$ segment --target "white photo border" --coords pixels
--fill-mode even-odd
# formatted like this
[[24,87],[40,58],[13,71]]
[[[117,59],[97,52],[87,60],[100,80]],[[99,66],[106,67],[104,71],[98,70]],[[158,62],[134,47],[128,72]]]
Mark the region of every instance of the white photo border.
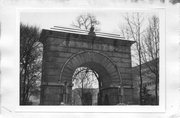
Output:
[[75,9],[83,10],[84,9],[88,11],[93,9],[81,8],[67,8],[69,9],[64,8],[60,9],[61,8],[53,9],[48,9],[50,8],[44,9],[35,9],[29,8],[31,9],[25,8],[21,8],[16,10],[16,39],[19,39],[15,41],[15,51],[14,49],[15,54],[15,58],[14,58],[16,63],[15,65],[16,69],[15,71],[16,75],[14,79],[15,88],[13,91],[15,92],[15,96],[9,96],[15,98],[15,102],[14,103],[15,107],[14,112],[21,113],[72,113],[108,113],[135,112],[149,112],[147,113],[154,112],[165,112],[166,103],[165,101],[166,95],[165,97],[166,90],[166,86],[165,88],[166,82],[166,54],[166,42],[165,31],[166,27],[165,18],[165,12],[166,12],[164,8],[143,9],[130,9],[106,8],[98,8],[92,10],[118,10],[126,12],[154,12],[158,12],[160,20],[160,64],[159,62],[160,67],[159,96],[159,105],[157,106],[139,106],[135,105],[123,106],[59,106],[61,105],[47,106],[43,105],[37,106],[20,106],[19,101],[19,93],[20,89],[19,84],[19,66],[20,48],[19,43],[20,45],[19,35],[20,35],[19,31],[20,27],[20,16],[21,12],[56,12],[64,10]]

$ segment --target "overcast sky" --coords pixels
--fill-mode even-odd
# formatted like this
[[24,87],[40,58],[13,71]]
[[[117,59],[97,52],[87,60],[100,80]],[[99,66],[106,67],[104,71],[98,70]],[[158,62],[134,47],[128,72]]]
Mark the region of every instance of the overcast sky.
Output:
[[[123,17],[127,11],[109,10],[87,10],[83,9],[81,10],[69,9],[66,10],[60,10],[44,12],[45,11],[37,12],[22,12],[20,15],[20,20],[22,23],[31,25],[35,25],[43,29],[45,28],[48,29],[54,26],[71,27],[72,22],[75,21],[76,17],[81,14],[88,13],[90,13],[96,16],[96,17],[100,22],[100,26],[101,32],[114,33],[118,34],[119,32],[119,25],[122,24],[123,24]],[[144,14],[146,18],[147,18],[153,14],[155,13],[153,12],[145,12]]]

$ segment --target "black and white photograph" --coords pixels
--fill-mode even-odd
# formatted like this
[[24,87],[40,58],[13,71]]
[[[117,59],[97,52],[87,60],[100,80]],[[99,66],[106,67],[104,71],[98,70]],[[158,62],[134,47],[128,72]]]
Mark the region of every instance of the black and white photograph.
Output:
[[180,42],[179,37],[180,25],[180,12],[179,8],[180,0],[87,0],[0,0],[0,108],[0,117],[5,118],[66,118],[85,118],[137,118],[180,118],[180,72]]
[[122,11],[124,12],[110,10],[108,11],[94,11],[84,12],[84,10],[74,10],[73,12],[69,10],[70,11],[54,12],[22,12],[20,15],[20,105],[159,105],[159,43],[160,39],[159,32],[159,14],[155,12],[142,12]]

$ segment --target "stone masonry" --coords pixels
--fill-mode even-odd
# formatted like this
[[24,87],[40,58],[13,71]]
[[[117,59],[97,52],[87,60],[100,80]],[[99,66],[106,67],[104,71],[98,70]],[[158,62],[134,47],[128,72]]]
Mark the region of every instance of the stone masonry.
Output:
[[[74,72],[76,68],[81,67],[86,67],[90,68],[98,73],[99,77],[98,79],[99,83],[99,89],[104,89],[103,93],[107,91],[107,92],[111,92],[111,91],[103,88],[116,87],[122,89],[119,90],[116,97],[119,98],[120,94],[122,97],[123,95],[123,103],[127,104],[133,102],[132,97],[133,92],[132,88],[131,55],[131,46],[134,42],[126,40],[112,38],[102,37],[98,36],[92,37],[86,34],[82,34],[51,30],[43,30],[41,34],[41,41],[43,44],[43,53],[42,74],[41,97],[40,101],[42,105],[58,105],[62,102],[67,104],[71,104],[71,100],[66,100],[71,98],[72,86],[72,77]],[[114,104],[120,102],[121,100],[117,100],[112,103]]]

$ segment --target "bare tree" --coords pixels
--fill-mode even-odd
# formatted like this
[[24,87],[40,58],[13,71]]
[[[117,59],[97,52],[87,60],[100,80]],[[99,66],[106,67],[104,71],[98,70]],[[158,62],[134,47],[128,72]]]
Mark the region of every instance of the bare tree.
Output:
[[143,49],[142,58],[144,62],[148,68],[151,72],[152,73],[154,74],[155,78],[155,101],[157,105],[158,103],[158,92],[159,76],[159,18],[156,16],[151,16],[153,17],[149,19],[149,27],[148,25],[147,30],[142,47]]
[[92,27],[90,26],[94,26],[95,30],[96,31],[101,30],[97,27],[101,24],[100,23],[95,16],[89,13],[85,14],[83,14],[78,16],[74,22],[72,24],[73,27],[85,30],[88,30]]
[[37,93],[37,91],[39,91],[41,72],[41,63],[42,51],[42,47],[41,43],[37,42],[39,41],[40,32],[38,28],[36,27],[25,25],[21,23],[20,26],[20,104],[22,105],[29,104],[29,99],[31,95]]
[[[129,16],[128,14],[124,17],[125,21],[125,25],[121,26],[121,34],[128,39],[136,41],[135,46],[134,44],[133,51],[135,52],[133,56],[136,59],[135,57],[137,57],[137,64],[139,68],[138,73],[139,71],[140,85],[140,90],[139,94],[140,98],[140,104],[142,104],[143,97],[142,93],[143,95],[142,89],[143,91],[143,78],[147,75],[142,74],[144,68],[149,68],[148,69],[149,71],[154,74],[153,77],[149,78],[150,79],[156,78],[155,79],[155,97],[156,103],[154,104],[158,104],[158,93],[159,73],[159,29],[159,21],[158,17],[154,16],[147,21],[148,23],[149,21],[149,25],[144,25],[144,21],[143,14],[137,13],[133,13],[133,14]],[[149,76],[148,74],[146,78]]]
[[[79,97],[80,97],[82,105],[85,105],[86,104],[85,95],[86,93],[90,93],[90,89],[94,87],[93,86],[97,80],[96,80],[98,77],[97,73],[94,71],[86,67],[81,67],[79,68],[75,71],[75,72],[73,76],[73,79],[74,87],[79,89],[76,89],[76,92]],[[96,84],[98,84],[97,82]]]
[[142,45],[142,40],[144,33],[143,22],[144,24],[144,19],[141,13],[133,13],[132,15],[126,14],[126,16],[124,16],[125,23],[124,27],[126,28],[124,29],[121,28],[121,34],[127,38],[129,38],[129,40],[133,40],[136,41],[135,46],[134,45],[133,49],[135,53],[135,56],[133,57],[138,57],[135,59],[137,59],[139,67],[139,71],[137,72],[139,72],[140,84],[140,90],[139,94],[140,98],[140,104],[142,104],[142,91],[143,85],[142,87],[143,83],[142,70],[142,47],[141,49]]

